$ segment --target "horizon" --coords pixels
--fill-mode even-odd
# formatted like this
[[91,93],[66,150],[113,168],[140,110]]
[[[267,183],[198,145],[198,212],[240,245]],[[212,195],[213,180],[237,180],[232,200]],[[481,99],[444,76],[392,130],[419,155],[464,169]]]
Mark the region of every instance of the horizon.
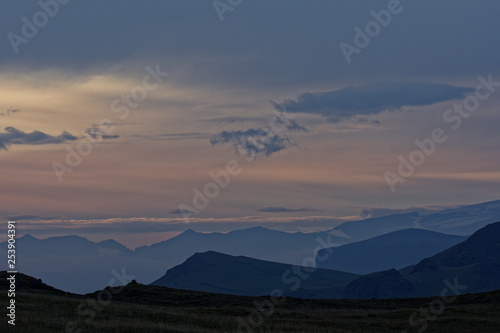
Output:
[[[113,240],[124,246],[128,249],[134,251],[139,247],[148,246],[172,239],[189,230],[199,233],[207,234],[214,233],[226,234],[231,232],[258,228],[289,233],[316,233],[330,230],[343,225],[345,223],[376,219],[403,214],[417,214],[420,218],[437,213],[455,209],[499,202],[500,199],[477,203],[456,205],[448,207],[441,207],[438,209],[425,209],[413,207],[400,210],[394,210],[390,213],[384,210],[378,213],[380,215],[361,217],[363,216],[338,218],[331,217],[331,223],[327,219],[327,225],[320,227],[313,228],[289,227],[290,222],[282,222],[282,224],[266,225],[266,223],[254,223],[250,222],[250,226],[234,223],[227,227],[218,228],[221,230],[206,230],[202,222],[186,224],[179,224],[187,226],[184,229],[168,231],[159,231],[148,233],[123,233],[125,232],[103,234],[96,230],[91,233],[86,233],[83,228],[80,233],[55,233],[41,229],[34,229],[25,233],[21,232],[20,238],[29,235],[40,240],[57,237],[74,236],[82,237],[92,242],[97,243],[108,240]],[[21,221],[22,222],[32,222],[36,224],[42,224],[48,221]],[[421,227],[417,224],[411,228],[418,229]],[[19,230],[30,229],[23,225]],[[176,228],[180,225],[176,224],[172,226]],[[304,219],[312,219],[312,216]],[[445,230],[441,233],[447,234]],[[2,236],[0,242],[4,241]],[[228,218],[230,221],[234,218]],[[145,218],[137,218],[141,220]],[[343,222],[338,222],[343,219]]]

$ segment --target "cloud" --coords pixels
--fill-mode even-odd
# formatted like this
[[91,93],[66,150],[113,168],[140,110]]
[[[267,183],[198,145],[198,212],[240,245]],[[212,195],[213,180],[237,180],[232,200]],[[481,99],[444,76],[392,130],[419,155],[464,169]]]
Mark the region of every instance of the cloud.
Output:
[[285,135],[281,136],[273,133],[269,128],[260,128],[258,129],[254,129],[231,131],[223,131],[213,136],[210,140],[212,145],[230,143],[237,154],[246,154],[249,156],[256,155],[260,153],[269,156],[277,152],[296,146],[298,145],[293,142]]
[[430,205],[432,206],[413,207],[401,209],[381,208],[366,208],[361,211],[360,217],[365,218],[373,218],[380,217],[397,214],[401,214],[417,212],[421,216],[427,215],[441,211],[446,209],[450,209],[459,208],[467,205]]
[[321,210],[306,208],[288,209],[290,208],[271,206],[266,206],[255,211],[260,212],[278,213],[287,212],[310,212],[321,211]]
[[7,112],[0,112],[0,116],[10,116],[11,114],[14,115],[16,113],[22,112],[20,111],[22,110],[9,108],[5,111]]
[[106,134],[102,135],[102,137],[104,140],[109,139],[115,139],[121,137],[118,135],[104,135]]
[[[103,140],[110,139],[115,139],[121,137],[118,135],[113,135],[105,134],[105,130],[104,132],[99,126],[95,125],[91,126],[93,127],[88,128],[83,132],[87,134],[91,137],[95,139],[102,138]],[[110,123],[106,123],[102,125],[104,125],[108,126],[112,124]]]
[[382,81],[356,87],[352,86],[333,91],[312,93],[308,92],[300,94],[296,100],[287,99],[280,103],[272,102],[276,110],[294,113],[303,113],[318,114],[326,117],[331,121],[336,122],[358,116],[365,116],[378,114],[384,111],[398,111],[405,106],[423,106],[463,98],[467,92],[473,92],[472,88],[447,85],[428,82],[400,82]]
[[0,133],[0,149],[7,150],[7,146],[15,144],[20,145],[37,145],[54,144],[63,143],[67,141],[73,141],[79,139],[68,132],[64,131],[58,136],[52,136],[47,134],[40,131],[34,131],[30,133],[24,132],[13,127],[5,127],[5,133]]
[[302,125],[299,125],[295,120],[291,119],[287,119],[288,123],[286,126],[287,130],[292,131],[307,132],[305,133],[309,132],[309,129]]
[[155,218],[139,217],[81,220],[63,219],[59,220],[49,219],[45,220],[31,219],[22,221],[19,225],[19,232],[40,235],[98,234],[102,235],[108,234],[111,238],[121,233],[126,234],[134,234],[175,231],[184,231],[188,227],[201,232],[226,232],[234,230],[260,226],[276,230],[309,232],[329,230],[347,221],[351,222],[352,218],[339,218],[330,216],[278,217],[247,216],[245,217],[211,218],[192,218],[191,223],[187,226],[182,217],[168,218]]

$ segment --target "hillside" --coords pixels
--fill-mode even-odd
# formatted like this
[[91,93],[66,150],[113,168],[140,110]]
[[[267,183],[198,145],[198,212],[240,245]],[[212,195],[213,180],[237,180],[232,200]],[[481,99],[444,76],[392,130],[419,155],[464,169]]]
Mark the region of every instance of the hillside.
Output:
[[[16,273],[15,278],[16,292],[29,292],[46,293],[56,295],[68,294],[65,292],[57,289],[44,283],[41,279],[37,279],[27,275],[20,273]],[[12,274],[9,274],[5,271],[0,271],[0,290],[5,291],[9,289],[10,283],[7,279]]]
[[197,253],[180,265],[168,270],[165,275],[152,283],[152,285],[163,286],[180,289],[193,290],[251,296],[269,295],[273,290],[280,289],[284,295],[305,298],[329,298],[338,297],[340,288],[347,283],[356,279],[358,275],[330,270],[317,269],[310,273],[311,268],[271,262],[240,256],[232,256],[210,251],[203,253]]
[[[500,289],[500,221],[489,225],[476,232],[465,241],[435,255],[422,260],[417,264],[398,270],[404,281],[400,279],[399,283],[411,283],[412,289],[401,290],[394,288],[389,291],[384,288],[384,297],[390,298],[401,297],[416,297],[440,295],[445,291],[455,290],[459,293],[474,293]],[[383,292],[378,289],[383,288],[380,284],[380,275],[389,274],[389,270],[375,275],[364,276],[350,283],[345,290],[349,291],[343,297],[370,298],[376,292]],[[354,288],[356,294],[350,294]]]

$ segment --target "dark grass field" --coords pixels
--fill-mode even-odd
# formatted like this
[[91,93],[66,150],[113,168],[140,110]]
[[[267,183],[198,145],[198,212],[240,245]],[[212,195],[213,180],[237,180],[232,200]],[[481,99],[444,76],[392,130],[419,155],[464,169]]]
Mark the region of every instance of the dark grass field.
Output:
[[[114,332],[118,333],[147,332],[239,332],[284,332],[405,332],[500,332],[500,291],[458,296],[448,303],[440,302],[440,298],[393,299],[387,300],[307,300],[290,298],[274,299],[278,304],[271,306],[271,297],[245,297],[178,290],[169,288],[130,284],[123,288],[108,288],[103,291],[87,295],[67,295],[58,291],[23,288],[16,296],[16,326],[7,325],[7,317],[4,313],[0,332],[42,333],[47,332]],[[1,306],[4,310],[7,305],[7,294],[3,289]],[[257,306],[263,308],[260,313]],[[247,324],[241,324],[242,318]]]

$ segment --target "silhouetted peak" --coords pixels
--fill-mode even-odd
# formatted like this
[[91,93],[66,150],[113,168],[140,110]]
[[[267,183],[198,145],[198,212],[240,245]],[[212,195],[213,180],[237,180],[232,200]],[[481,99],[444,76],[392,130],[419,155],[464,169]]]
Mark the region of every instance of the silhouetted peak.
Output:
[[37,238],[28,233],[18,239],[29,240],[38,240]]
[[260,226],[254,226],[256,227],[252,227],[244,229],[243,229],[236,230],[229,232],[233,234],[244,233],[262,233],[279,232],[274,230],[273,230]]
[[195,235],[199,233],[190,228],[189,228],[187,229],[183,232],[180,234],[185,235]]
[[468,240],[470,242],[490,242],[492,241],[497,242],[499,241],[500,229],[500,222],[496,222],[488,225],[480,229],[470,236]]
[[122,244],[113,239],[109,239],[96,243],[101,247],[110,249],[129,250],[129,249]]

